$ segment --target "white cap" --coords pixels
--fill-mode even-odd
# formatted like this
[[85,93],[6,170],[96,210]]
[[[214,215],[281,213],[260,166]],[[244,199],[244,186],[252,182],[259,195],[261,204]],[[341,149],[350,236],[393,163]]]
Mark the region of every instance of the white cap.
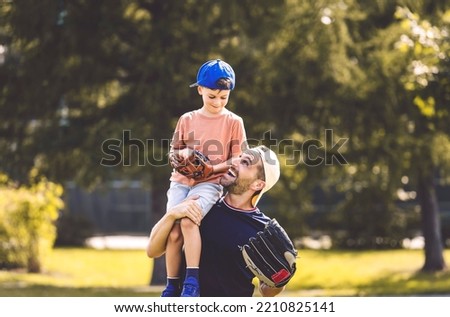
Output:
[[256,152],[257,152],[262,160],[265,178],[265,185],[259,194],[254,196],[252,199],[252,203],[253,207],[255,207],[264,193],[271,189],[275,185],[278,180],[280,176],[280,164],[278,160],[277,156],[273,151],[268,148],[264,146],[260,146],[249,149]]

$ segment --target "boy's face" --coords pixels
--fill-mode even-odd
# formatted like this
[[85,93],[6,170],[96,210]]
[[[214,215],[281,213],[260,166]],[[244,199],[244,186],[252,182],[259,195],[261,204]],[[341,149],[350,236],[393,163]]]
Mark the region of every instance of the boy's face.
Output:
[[213,90],[205,87],[199,86],[198,88],[198,92],[202,97],[203,103],[203,107],[208,113],[213,114],[219,114],[227,104],[229,99],[230,94],[230,90]]

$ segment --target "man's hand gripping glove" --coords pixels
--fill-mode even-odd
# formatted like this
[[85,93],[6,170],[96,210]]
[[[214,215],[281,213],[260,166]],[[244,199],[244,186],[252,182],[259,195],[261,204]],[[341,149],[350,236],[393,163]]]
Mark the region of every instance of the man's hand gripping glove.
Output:
[[251,237],[248,242],[242,248],[242,254],[247,266],[255,275],[259,279],[270,287],[281,287],[287,284],[294,274],[296,270],[296,258],[298,253],[289,237],[285,231],[278,223],[275,219],[271,219],[266,225],[265,229],[257,233],[255,237]]

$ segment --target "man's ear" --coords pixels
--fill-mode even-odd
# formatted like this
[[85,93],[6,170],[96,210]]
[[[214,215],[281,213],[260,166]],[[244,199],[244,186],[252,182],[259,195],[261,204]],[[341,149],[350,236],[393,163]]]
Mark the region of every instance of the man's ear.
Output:
[[261,180],[257,179],[259,180],[256,180],[252,183],[251,188],[253,190],[256,192],[257,191],[259,191],[263,189],[265,185],[265,181]]
[[197,86],[197,90],[199,95],[202,95],[202,87],[201,86]]

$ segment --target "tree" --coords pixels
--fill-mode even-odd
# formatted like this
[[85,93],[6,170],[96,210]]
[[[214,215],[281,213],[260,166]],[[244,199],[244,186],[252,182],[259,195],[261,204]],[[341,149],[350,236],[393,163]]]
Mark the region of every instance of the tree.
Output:
[[422,221],[422,227],[425,240],[425,261],[422,271],[439,271],[445,269],[446,265],[443,256],[443,244],[438,203],[436,195],[436,177],[440,176],[444,179],[449,172],[450,142],[450,130],[448,124],[450,113],[447,107],[450,101],[449,74],[450,66],[449,54],[450,50],[448,30],[443,26],[450,21],[450,10],[439,13],[435,19],[436,25],[403,7],[399,7],[395,14],[400,20],[405,32],[398,43],[398,49],[402,51],[408,60],[408,71],[402,79],[406,90],[410,92],[412,103],[417,108],[416,116],[411,119],[414,126],[412,133],[417,141],[411,156],[412,160],[412,166],[416,169],[418,194],[421,207]]
[[[346,195],[348,202],[354,201],[358,207],[351,209],[372,211],[379,216],[384,214],[387,209],[395,210],[395,206],[387,203],[383,208],[383,202],[398,201],[397,190],[403,186],[400,179],[409,179],[409,186],[415,187],[422,214],[422,229],[426,242],[424,271],[439,271],[446,267],[443,257],[443,249],[438,205],[435,190],[437,175],[444,181],[448,172],[448,135],[448,109],[444,106],[449,103],[448,82],[448,34],[444,27],[446,14],[442,5],[425,1],[411,5],[415,10],[428,16],[441,27],[433,26],[430,22],[420,19],[418,13],[413,14],[407,7],[396,8],[393,1],[383,1],[372,4],[383,10],[366,10],[368,17],[355,25],[352,38],[360,38],[353,50],[360,66],[367,76],[367,83],[359,85],[359,93],[348,103],[351,116],[339,114],[342,123],[341,128],[349,134],[349,150],[345,155],[353,164],[348,167],[346,180],[339,185],[352,191]],[[360,228],[369,218],[360,218]],[[377,200],[363,199],[370,196],[379,197]],[[385,227],[389,227],[389,218],[379,217],[387,221]],[[350,204],[343,204],[344,208],[348,208]],[[400,23],[396,18],[401,18]]]
[[[267,100],[257,100],[258,107],[271,114],[258,123],[265,129],[271,127],[270,133],[279,140],[290,140],[287,156],[294,164],[284,167],[283,194],[276,195],[283,210],[290,210],[290,220],[298,216],[298,209],[307,210],[309,193],[317,186],[344,194],[336,212],[330,213],[339,226],[347,230],[348,238],[364,241],[365,247],[396,235],[395,247],[408,224],[408,212],[399,208],[397,192],[403,185],[401,181],[408,175],[412,185],[416,184],[422,204],[424,234],[428,236],[428,247],[436,251],[426,253],[427,263],[434,253],[437,261],[432,270],[443,268],[438,212],[432,182],[435,170],[429,157],[439,157],[440,174],[448,161],[447,146],[433,147],[437,139],[447,145],[448,133],[448,111],[442,106],[448,103],[448,92],[441,87],[448,87],[448,59],[435,59],[438,54],[444,57],[448,55],[446,45],[441,45],[439,54],[432,52],[434,63],[430,71],[440,65],[439,77],[433,74],[433,82],[428,89],[439,96],[439,114],[433,116],[433,124],[415,107],[411,107],[415,103],[430,111],[427,99],[433,104],[438,102],[435,98],[419,99],[404,81],[411,74],[408,70],[415,59],[398,50],[405,32],[394,16],[397,4],[403,1],[378,1],[363,5],[358,1],[290,1],[278,32],[274,32],[271,44],[267,46],[266,60],[260,63],[265,77],[259,79],[257,87],[262,87],[260,93],[267,96]],[[327,127],[348,140],[345,156],[349,164],[316,165],[314,161],[302,161],[307,164],[297,164],[307,153],[294,157],[295,151],[317,147],[312,157],[325,157],[326,152],[323,127]],[[446,6],[441,2],[424,1],[418,2],[405,1],[417,10],[425,12],[443,23],[445,17],[442,10]],[[439,43],[444,44],[447,39],[441,38]],[[426,51],[415,45],[415,50]],[[437,38],[437,34],[427,33]],[[418,155],[428,152],[428,156]],[[446,34],[444,29],[438,33]]]

